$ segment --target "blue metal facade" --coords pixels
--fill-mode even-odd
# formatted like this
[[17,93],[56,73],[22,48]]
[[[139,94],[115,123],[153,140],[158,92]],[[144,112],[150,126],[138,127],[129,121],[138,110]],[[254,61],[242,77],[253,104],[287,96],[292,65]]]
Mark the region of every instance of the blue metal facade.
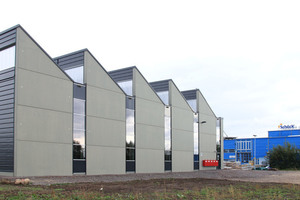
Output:
[[269,137],[265,138],[254,138],[232,139],[224,139],[224,161],[240,161],[242,164],[249,163],[249,161],[254,161],[254,158],[256,158],[256,164],[264,164],[265,157],[270,150],[278,145],[283,145],[287,142],[293,145],[300,149],[300,129],[293,129],[289,130],[285,130],[269,131],[268,134]]

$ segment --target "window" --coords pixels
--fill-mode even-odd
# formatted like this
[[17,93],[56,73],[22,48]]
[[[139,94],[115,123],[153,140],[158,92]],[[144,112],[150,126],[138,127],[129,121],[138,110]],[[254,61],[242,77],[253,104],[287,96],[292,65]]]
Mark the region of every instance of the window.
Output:
[[132,88],[132,86],[133,88],[132,83],[133,85],[132,80],[126,80],[128,81],[123,81],[117,82],[118,84],[127,95],[132,96],[133,96]]
[[65,71],[73,80],[75,82],[83,84],[83,78],[84,74],[83,76],[84,71],[83,66],[78,66],[80,67],[77,67],[65,70]]
[[198,123],[194,123],[194,154],[199,154],[199,147],[198,142],[199,144],[198,135]]
[[74,98],[74,113],[82,115],[85,115],[85,100],[78,99]]
[[194,113],[194,170],[198,170],[199,168],[199,124],[198,113]]
[[251,145],[252,145],[251,141],[237,141],[236,144],[236,149],[239,150],[251,150]]
[[135,159],[135,149],[131,149],[127,148],[126,151],[126,160],[129,161],[134,161]]
[[73,159],[85,159],[85,100],[74,98],[73,101]]
[[166,151],[170,151],[171,149],[171,123],[170,112],[170,108],[167,108],[166,106],[165,111],[165,149]]
[[171,161],[172,159],[171,155],[172,157],[171,152],[171,151],[165,151],[165,161]]
[[191,99],[193,100],[187,100],[188,103],[195,113],[196,111],[197,113],[197,104],[196,99]]
[[134,110],[128,109],[126,109],[126,146],[129,147],[134,147],[135,145],[135,133],[134,116]]
[[84,145],[85,143],[85,135],[84,130],[73,130],[73,143],[76,144]]
[[85,136],[86,123],[85,125],[86,119],[86,100],[85,102],[86,96],[86,90],[85,86],[81,85],[74,84],[73,87],[73,173],[86,173],[86,144]]
[[85,146],[83,145],[73,145],[73,159],[85,159],[86,155],[85,157]]
[[167,171],[172,170],[172,151],[171,147],[172,147],[171,143],[172,139],[171,132],[171,112],[170,107],[165,107],[165,170]]
[[0,51],[0,71],[10,68],[15,66],[15,46],[11,46],[13,47],[10,47]]
[[74,130],[84,130],[85,128],[85,116],[76,114],[74,112],[73,120],[73,124]]
[[132,97],[127,97],[126,100],[126,136],[125,134],[126,142],[126,171],[129,172],[129,171],[134,172],[135,170],[135,99]]
[[161,99],[164,103],[165,105],[169,105],[169,91],[164,91],[160,92],[157,92],[157,94]]

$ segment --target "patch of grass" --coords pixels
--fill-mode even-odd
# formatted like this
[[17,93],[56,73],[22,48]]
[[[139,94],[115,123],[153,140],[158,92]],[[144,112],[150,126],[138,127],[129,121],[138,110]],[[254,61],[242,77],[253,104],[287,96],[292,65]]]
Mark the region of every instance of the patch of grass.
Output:
[[[89,183],[80,185],[72,184],[67,184],[47,186],[35,186],[31,185],[27,186],[21,186],[0,184],[0,199],[11,199],[15,200],[26,199],[32,200],[47,199],[55,200],[62,199],[72,199],[76,200],[93,199],[106,200],[115,199],[119,200],[124,199],[134,200],[135,199],[300,199],[300,185],[286,184],[277,184],[251,183],[243,182],[228,184],[218,184],[218,182],[212,184],[202,185],[194,182],[193,187],[188,187],[178,188],[178,183],[175,178],[174,179],[166,180],[160,183],[155,181],[149,183],[149,188],[152,188],[151,192],[147,190],[139,190],[134,187],[130,188],[130,192],[126,191],[121,192],[117,189],[112,192],[105,192],[101,191],[96,187],[92,190],[88,187]],[[135,180],[134,184],[138,185],[140,182]],[[174,188],[170,184],[172,183]],[[89,188],[89,190],[84,189]]]

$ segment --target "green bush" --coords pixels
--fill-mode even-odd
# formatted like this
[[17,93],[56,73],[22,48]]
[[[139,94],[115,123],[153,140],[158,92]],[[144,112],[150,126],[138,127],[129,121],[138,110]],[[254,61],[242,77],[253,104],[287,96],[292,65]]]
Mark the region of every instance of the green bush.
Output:
[[292,145],[289,143],[285,143],[285,145],[283,146],[279,145],[273,148],[270,152],[269,157],[269,161],[270,167],[274,168],[283,169],[300,169],[300,149],[298,149],[293,145]]

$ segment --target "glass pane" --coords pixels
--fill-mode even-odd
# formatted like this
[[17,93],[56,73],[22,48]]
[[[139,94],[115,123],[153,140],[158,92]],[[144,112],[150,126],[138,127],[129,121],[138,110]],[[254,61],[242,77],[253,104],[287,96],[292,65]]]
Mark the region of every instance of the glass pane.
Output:
[[136,146],[135,145],[134,142],[135,144],[135,137],[134,139],[135,134],[134,117],[134,110],[128,109],[126,109],[126,145],[132,147]]
[[166,129],[165,132],[165,150],[171,150],[171,133],[170,129]]
[[81,67],[77,67],[65,70],[66,73],[72,78],[74,82],[81,83],[83,84],[83,66],[79,66]]
[[165,116],[165,129],[171,129],[171,120],[169,116]]
[[74,98],[74,106],[73,104],[74,113],[78,114],[85,115],[85,101],[83,100]]
[[198,154],[199,147],[198,149],[199,146],[198,133],[198,123],[194,123],[194,154]]
[[79,144],[84,145],[85,143],[85,131],[83,130],[73,130],[73,144]]
[[135,149],[129,148],[127,148],[126,151],[126,160],[135,160]]
[[127,132],[126,135],[126,146],[129,147],[135,147],[135,141],[134,132]]
[[123,90],[127,95],[132,96],[133,96],[132,89],[132,80],[127,80],[129,81],[123,81],[117,82],[118,84]]
[[165,161],[165,171],[173,170],[172,169],[172,162],[170,161]]
[[172,159],[171,155],[172,157],[171,152],[171,151],[165,151],[165,161],[171,161]]
[[171,149],[171,123],[170,112],[170,108],[165,108],[165,150],[170,151]]
[[73,145],[73,159],[85,159],[85,146],[83,145]]
[[0,52],[0,70],[4,70],[15,66],[15,46],[11,46],[13,47],[10,47],[1,51]]
[[164,103],[165,105],[169,105],[169,91],[164,91],[160,92],[157,92],[157,94],[161,99]]
[[197,113],[197,104],[196,99],[191,99],[193,100],[187,100],[188,103],[195,113],[196,111]]
[[134,172],[135,170],[135,161],[126,161],[126,172]]
[[85,130],[85,116],[75,114],[73,115],[74,117],[74,130]]

